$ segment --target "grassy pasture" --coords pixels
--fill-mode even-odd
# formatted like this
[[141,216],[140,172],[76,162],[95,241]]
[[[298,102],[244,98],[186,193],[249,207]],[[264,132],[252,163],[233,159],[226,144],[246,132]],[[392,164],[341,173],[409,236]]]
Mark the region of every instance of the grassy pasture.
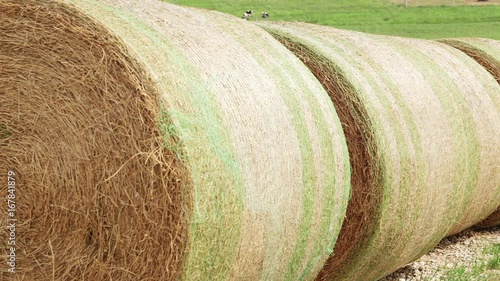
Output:
[[432,39],[451,37],[482,37],[500,40],[500,0],[489,0],[488,5],[469,0],[416,0],[408,0],[408,7],[404,6],[404,0],[353,0],[338,0],[334,1],[328,0],[238,0],[165,0],[168,2],[182,5],[198,7],[220,11],[240,17],[245,10],[253,9],[256,14],[251,20],[262,20],[259,12],[268,11],[272,20],[301,21],[333,26],[339,28],[378,34],[383,34]]

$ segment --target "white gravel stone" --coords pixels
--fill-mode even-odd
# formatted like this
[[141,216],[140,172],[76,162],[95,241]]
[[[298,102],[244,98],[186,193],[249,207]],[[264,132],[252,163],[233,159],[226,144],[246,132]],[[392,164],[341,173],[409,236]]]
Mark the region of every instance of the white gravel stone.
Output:
[[425,280],[437,281],[441,280],[441,276],[445,270],[461,266],[468,268],[472,268],[476,261],[484,259],[485,257],[482,251],[487,246],[500,243],[500,227],[496,227],[491,229],[479,231],[467,230],[459,234],[444,239],[432,250],[427,254],[423,256],[419,259],[401,268],[397,271],[388,276],[378,281],[402,281]]

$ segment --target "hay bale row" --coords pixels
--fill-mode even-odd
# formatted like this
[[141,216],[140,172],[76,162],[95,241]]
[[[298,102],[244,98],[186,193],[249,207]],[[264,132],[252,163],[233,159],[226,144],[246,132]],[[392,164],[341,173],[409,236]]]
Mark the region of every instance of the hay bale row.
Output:
[[[344,216],[349,193],[349,165],[345,139],[335,110],[322,86],[297,58],[267,33],[254,25],[220,13],[182,8],[157,1],[71,0],[2,0],[0,4],[0,129],[0,165],[2,179],[9,169],[16,173],[17,205],[16,277],[20,280],[303,280],[315,277],[331,253]],[[0,215],[3,227],[7,224],[7,204],[1,204]],[[2,269],[0,279],[5,280],[11,274]],[[8,232],[1,232],[0,241],[7,241]],[[2,264],[7,264],[6,256],[2,254]]]
[[[370,35],[305,24],[262,24],[277,40],[255,25],[215,12],[180,7],[153,0],[138,1],[100,0],[8,0],[0,2],[0,90],[0,173],[14,172],[19,188],[16,194],[17,211],[16,272],[20,280],[140,280],[144,279],[173,280],[376,280],[426,252],[442,238],[479,222],[494,211],[500,202],[499,143],[500,86],[485,70],[461,52],[437,42]],[[485,47],[475,58],[493,74],[498,73],[498,56]],[[0,206],[2,225],[9,225],[7,204]],[[1,280],[10,276],[7,270],[0,272]],[[7,241],[9,232],[2,232],[0,239]],[[351,185],[352,197],[347,208]]]
[[[456,48],[462,51],[474,59],[488,71],[491,73],[498,83],[500,83],[500,41],[491,39],[481,38],[451,38],[449,39],[438,40],[441,42]],[[481,228],[485,228],[494,226],[500,224],[500,205],[499,208],[491,215],[486,219],[474,227]],[[481,202],[477,203],[481,205]]]
[[492,76],[473,60],[458,50],[437,42],[423,40],[371,35],[302,23],[265,23],[260,24],[299,57],[315,75],[327,90],[335,106],[342,123],[348,144],[352,174],[352,195],[342,229],[332,255],[316,280],[376,280],[421,256],[446,236],[476,224],[494,211],[500,201],[500,173],[498,164],[500,141],[500,88]]

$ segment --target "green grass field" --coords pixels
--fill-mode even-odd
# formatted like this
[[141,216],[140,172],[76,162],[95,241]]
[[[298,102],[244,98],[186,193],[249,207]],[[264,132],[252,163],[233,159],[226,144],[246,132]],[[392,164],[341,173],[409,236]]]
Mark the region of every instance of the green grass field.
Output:
[[[167,2],[189,6],[200,7],[220,11],[240,17],[247,9],[253,9],[255,14],[251,20],[262,20],[259,13],[266,10],[270,15],[270,20],[301,21],[372,33],[431,39],[451,37],[482,37],[500,40],[500,0],[489,0],[490,5],[471,5],[477,2],[465,2],[470,0],[412,0],[408,0],[408,7],[404,7],[404,0],[353,0],[256,0],[252,1],[246,0],[167,0]],[[428,6],[415,6],[424,4]]]

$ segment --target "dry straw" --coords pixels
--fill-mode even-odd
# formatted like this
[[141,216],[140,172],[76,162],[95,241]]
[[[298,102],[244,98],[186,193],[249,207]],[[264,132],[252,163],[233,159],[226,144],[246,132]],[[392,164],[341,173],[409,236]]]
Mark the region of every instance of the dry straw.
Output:
[[[474,59],[480,64],[489,72],[491,73],[498,83],[500,83],[500,41],[491,39],[481,38],[452,38],[440,40],[442,42],[458,49],[462,51]],[[482,222],[475,227],[484,228],[494,226],[500,224],[500,207],[495,212]],[[481,202],[477,203],[481,205]]]
[[352,198],[348,207],[347,216],[332,255],[316,280],[376,280],[424,254],[450,232],[458,231],[476,223],[495,210],[500,200],[500,172],[498,168],[500,137],[500,88],[491,75],[470,58],[454,48],[432,41],[371,35],[302,23],[269,23],[261,25],[297,55],[311,70],[327,90],[339,114],[347,139],[352,168]]
[[[220,13],[188,9],[151,0],[129,1],[56,0],[52,1],[2,0],[0,4],[0,164],[2,176],[10,169],[15,170],[19,188],[17,195],[17,280],[301,280],[314,278],[330,255],[343,219],[349,194],[349,165],[345,139],[335,110],[322,86],[302,63],[270,35],[252,24]],[[0,216],[3,226],[7,223],[7,204],[1,204]],[[8,233],[3,231],[0,238],[4,246]],[[2,270],[0,279],[5,280],[11,275]]]

